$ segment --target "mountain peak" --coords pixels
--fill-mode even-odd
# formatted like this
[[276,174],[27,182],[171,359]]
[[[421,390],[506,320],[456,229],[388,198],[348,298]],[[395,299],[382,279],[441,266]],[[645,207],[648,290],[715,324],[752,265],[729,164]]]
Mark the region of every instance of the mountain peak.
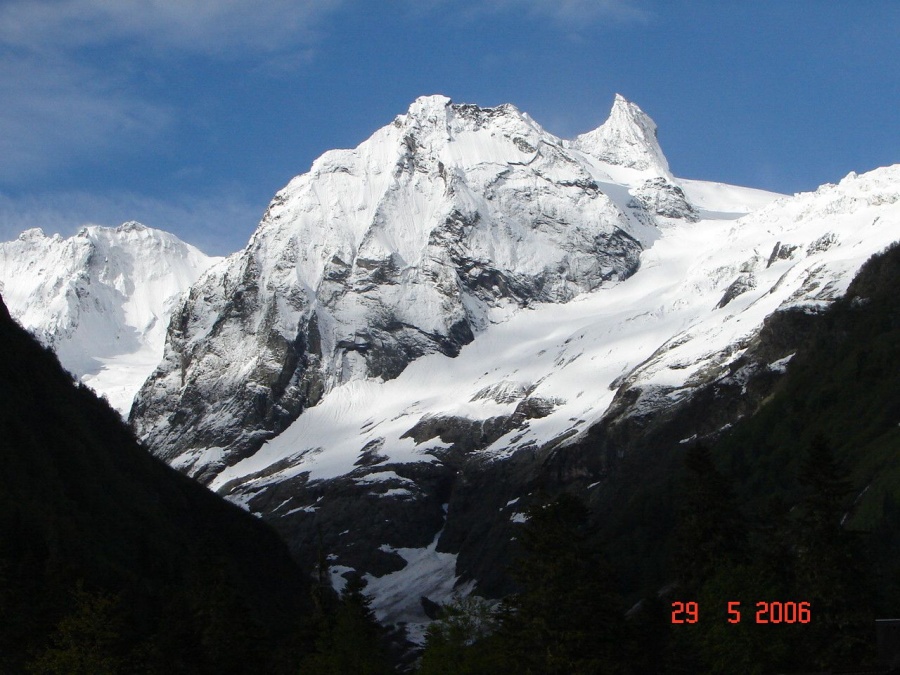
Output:
[[45,238],[46,236],[41,228],[37,227],[35,228],[31,228],[22,232],[18,238],[20,241],[24,241],[37,240]]
[[454,120],[475,123],[475,127],[491,124],[507,125],[511,123],[517,125],[524,123],[537,129],[537,125],[514,105],[507,103],[492,107],[483,107],[470,103],[455,104],[449,97],[442,95],[431,95],[417,98],[410,106],[406,114],[399,116],[395,122],[408,127],[424,129],[435,127],[446,130],[445,125],[452,125]]
[[[16,241],[0,242],[0,281],[10,313],[23,325],[55,348],[63,366],[110,400],[120,411],[127,412],[136,391],[161,358],[170,313],[179,296],[216,260],[169,234],[131,221],[116,228],[92,225],[81,228],[77,234],[65,239],[56,233],[49,238],[36,228],[24,232]],[[120,372],[106,365],[113,361],[123,368]]]
[[592,156],[606,163],[643,171],[651,171],[657,175],[670,176],[668,164],[657,140],[657,125],[639,106],[617,93],[607,121],[595,130],[579,136],[574,141],[575,147]]
[[149,229],[142,224],[136,221],[129,221],[119,225],[115,230],[120,233],[133,232],[143,232]]
[[405,122],[407,126],[417,126],[434,124],[440,121],[446,121],[447,110],[450,108],[452,102],[450,98],[442,95],[419,96],[409,107],[405,115],[401,115],[398,120]]
[[442,111],[453,102],[449,97],[442,95],[425,95],[417,98],[410,106],[408,113],[411,115],[418,116],[436,111]]

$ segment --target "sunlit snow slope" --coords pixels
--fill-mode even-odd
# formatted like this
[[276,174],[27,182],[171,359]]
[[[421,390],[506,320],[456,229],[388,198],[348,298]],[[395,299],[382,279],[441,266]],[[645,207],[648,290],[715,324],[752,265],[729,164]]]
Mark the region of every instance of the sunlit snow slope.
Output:
[[70,238],[44,235],[38,228],[26,231],[15,241],[0,243],[0,291],[14,318],[55,350],[63,366],[108,400],[116,409],[127,416],[134,394],[159,362],[173,303],[218,258],[211,258],[172,235],[131,222],[115,228],[87,226]]
[[[430,461],[443,444],[435,437],[414,439],[409,432],[428,417],[480,420],[514,415],[526,400],[543,406],[542,417],[528,420],[494,441],[483,451],[499,457],[520,449],[572,439],[602,417],[622,384],[641,384],[643,405],[653,405],[656,397],[676,398],[688,394],[693,384],[721,374],[739,355],[770,313],[797,305],[813,310],[841,295],[863,261],[900,237],[900,165],[858,176],[851,174],[838,185],[827,185],[815,192],[779,199],[761,210],[734,221],[671,222],[660,227],[659,238],[642,253],[640,270],[628,279],[582,295],[568,303],[535,305],[516,311],[497,310],[491,314],[492,325],[452,359],[438,354],[420,358],[392,381],[354,381],[339,386],[253,456],[221,472],[211,487],[279,465],[280,470],[242,484],[238,490],[251,492],[306,471],[311,480],[330,478],[355,471],[362,447],[375,442],[385,463]],[[724,199],[746,196],[731,186],[703,185],[711,204],[720,189]]]
[[131,416],[136,429],[160,457],[204,480],[256,450],[262,441],[278,433],[333,388],[351,382],[393,379],[416,359],[433,352],[453,356],[488,325],[491,312],[538,302],[560,303],[634,273],[641,247],[657,238],[656,217],[694,220],[700,215],[673,180],[655,138],[655,124],[635,105],[617,97],[609,120],[596,131],[569,142],[554,136],[510,104],[492,108],[454,104],[444,96],[418,98],[407,111],[354,149],[327,152],[277,194],[247,247],[194,287],[178,311],[178,330],[170,334],[163,361],[139,394]]

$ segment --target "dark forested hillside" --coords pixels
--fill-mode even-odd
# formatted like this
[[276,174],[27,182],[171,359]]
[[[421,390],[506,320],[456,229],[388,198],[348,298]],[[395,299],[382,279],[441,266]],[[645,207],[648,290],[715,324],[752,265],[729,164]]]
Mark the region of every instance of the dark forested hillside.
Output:
[[[517,541],[482,559],[499,587],[513,590],[497,613],[477,602],[440,609],[422,663],[422,672],[745,672],[792,672],[876,664],[874,620],[900,611],[900,298],[900,245],[868,261],[841,300],[819,315],[795,310],[772,316],[737,368],[755,364],[757,375],[738,386],[725,380],[699,392],[685,405],[642,426],[599,426],[585,442],[529,466],[509,464],[492,488],[495,492],[515,477],[526,488],[517,493],[529,524],[514,525]],[[350,666],[383,673],[386,661],[365,599],[357,592],[336,601],[323,586],[313,593],[278,538],[262,524],[166,467],[141,449],[116,414],[84,387],[75,386],[51,355],[14,324],[0,304],[0,655],[0,670],[58,673],[181,672],[343,672]],[[809,604],[813,623],[762,627],[751,620],[757,601]],[[698,602],[703,621],[682,627],[670,624],[672,599]],[[786,374],[779,378],[764,366],[792,354]],[[741,602],[741,624],[727,622],[727,602]],[[550,517],[555,511],[574,518],[571,535]],[[566,502],[565,492],[584,499]],[[536,529],[549,518],[552,528]]]
[[900,461],[900,293],[900,245],[896,245],[864,265],[846,294],[821,318],[814,333],[791,361],[787,378],[757,414],[736,426],[715,448],[724,470],[733,476],[739,494],[749,507],[759,507],[776,496],[793,503],[804,493],[792,478],[802,472],[803,454],[797,450],[808,447],[820,436],[832,447],[840,469],[847,474],[850,495],[842,503],[845,529],[867,532],[865,540],[875,559],[878,609],[900,615]]
[[[776,317],[754,348],[762,364],[793,354],[785,377],[746,383],[743,417],[722,433],[682,443],[687,431],[709,425],[703,416],[721,416],[735,392],[722,387],[705,392],[662,422],[634,429],[621,456],[602,455],[602,471],[584,476],[603,444],[575,447],[575,456],[546,463],[531,483],[560,496],[543,505],[529,497],[531,518],[521,531],[518,569],[541,569],[540,576],[518,577],[518,591],[503,602],[493,637],[478,637],[482,622],[475,605],[450,606],[431,630],[421,672],[585,672],[664,673],[889,672],[877,654],[875,618],[900,616],[900,294],[900,244],[868,260],[844,297],[822,314]],[[566,499],[565,492],[584,495],[598,526],[589,541],[610,563],[591,562],[592,581],[609,580],[601,601],[584,592],[570,610],[563,587],[592,588],[576,572],[588,558],[564,559],[565,546],[528,547],[542,518]],[[580,628],[594,623],[593,649],[602,636],[617,635],[604,654],[585,651]],[[598,625],[614,616],[615,595],[632,607],[623,628]],[[545,599],[540,612],[522,610],[536,597]],[[680,624],[672,623],[673,601],[681,602]],[[560,579],[562,587],[546,590]]]
[[113,410],[62,370],[54,356],[11,320],[6,307],[0,302],[0,621],[0,672],[100,673],[127,672],[278,672],[281,662],[295,661],[304,644],[295,631],[310,608],[309,584],[278,537],[267,526],[156,460],[141,448]]
[[[648,596],[675,581],[677,592],[716,608],[703,625],[683,631],[670,656],[677,663],[679,650],[702,658],[690,666],[712,672],[797,672],[807,669],[875,663],[875,618],[900,616],[900,320],[900,244],[894,246],[866,262],[844,296],[822,314],[777,316],[768,322],[755,349],[769,361],[793,352],[786,375],[775,384],[750,380],[739,393],[723,387],[704,392],[669,421],[645,436],[644,443],[615,467],[617,504],[598,499],[594,506],[605,513],[610,555],[621,574],[623,592]],[[752,608],[757,601],[810,601],[815,612],[814,628],[731,626],[725,621],[725,600],[743,600]],[[678,443],[690,429],[702,429],[735,399],[742,395],[746,414],[722,434],[707,436],[709,465],[698,470],[693,443]],[[741,540],[722,538],[735,513],[745,532]],[[705,495],[702,485],[727,485]],[[714,496],[721,504],[710,508]]]
[[[595,471],[585,480],[604,481],[590,495],[591,505],[604,516],[604,529],[614,547],[629,592],[666,582],[674,543],[672,536],[679,499],[679,482],[689,437],[708,444],[717,465],[733,482],[737,501],[752,515],[777,496],[793,506],[803,491],[797,480],[804,452],[816,436],[822,436],[834,451],[842,469],[848,472],[853,492],[848,501],[846,527],[868,529],[882,534],[870,538],[886,562],[899,545],[900,527],[896,514],[900,495],[900,298],[896,291],[900,277],[900,246],[896,245],[865,263],[845,296],[820,315],[795,310],[773,314],[735,368],[756,364],[753,377],[737,383],[727,378],[700,391],[670,413],[635,425],[599,424],[592,439],[569,455],[568,466],[584,464]],[[765,365],[793,353],[786,374],[779,379]]]

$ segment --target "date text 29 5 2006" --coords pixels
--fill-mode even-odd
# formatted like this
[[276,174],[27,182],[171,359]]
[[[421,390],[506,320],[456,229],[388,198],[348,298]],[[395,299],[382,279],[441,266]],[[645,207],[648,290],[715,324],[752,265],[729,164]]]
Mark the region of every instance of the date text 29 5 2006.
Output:
[[[811,622],[811,611],[809,602],[783,602],[777,601],[769,602],[761,601],[756,603],[755,620],[756,624],[788,624],[801,623],[806,624]],[[689,624],[698,623],[700,614],[698,602],[688,602],[676,601],[672,603],[671,624]],[[741,623],[742,617],[740,601],[727,603],[727,622],[734,624]]]

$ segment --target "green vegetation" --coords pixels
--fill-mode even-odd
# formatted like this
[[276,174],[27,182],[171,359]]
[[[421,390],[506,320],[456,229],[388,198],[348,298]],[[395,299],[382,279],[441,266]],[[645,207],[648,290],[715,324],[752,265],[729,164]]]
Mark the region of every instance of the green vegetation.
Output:
[[380,675],[392,672],[384,644],[384,630],[377,622],[370,607],[370,601],[362,592],[364,587],[360,578],[354,575],[349,578],[338,600],[334,602],[327,591],[319,596],[326,600],[316,616],[317,636],[314,652],[305,658],[300,671],[325,675],[342,675],[347,672],[362,675]]

